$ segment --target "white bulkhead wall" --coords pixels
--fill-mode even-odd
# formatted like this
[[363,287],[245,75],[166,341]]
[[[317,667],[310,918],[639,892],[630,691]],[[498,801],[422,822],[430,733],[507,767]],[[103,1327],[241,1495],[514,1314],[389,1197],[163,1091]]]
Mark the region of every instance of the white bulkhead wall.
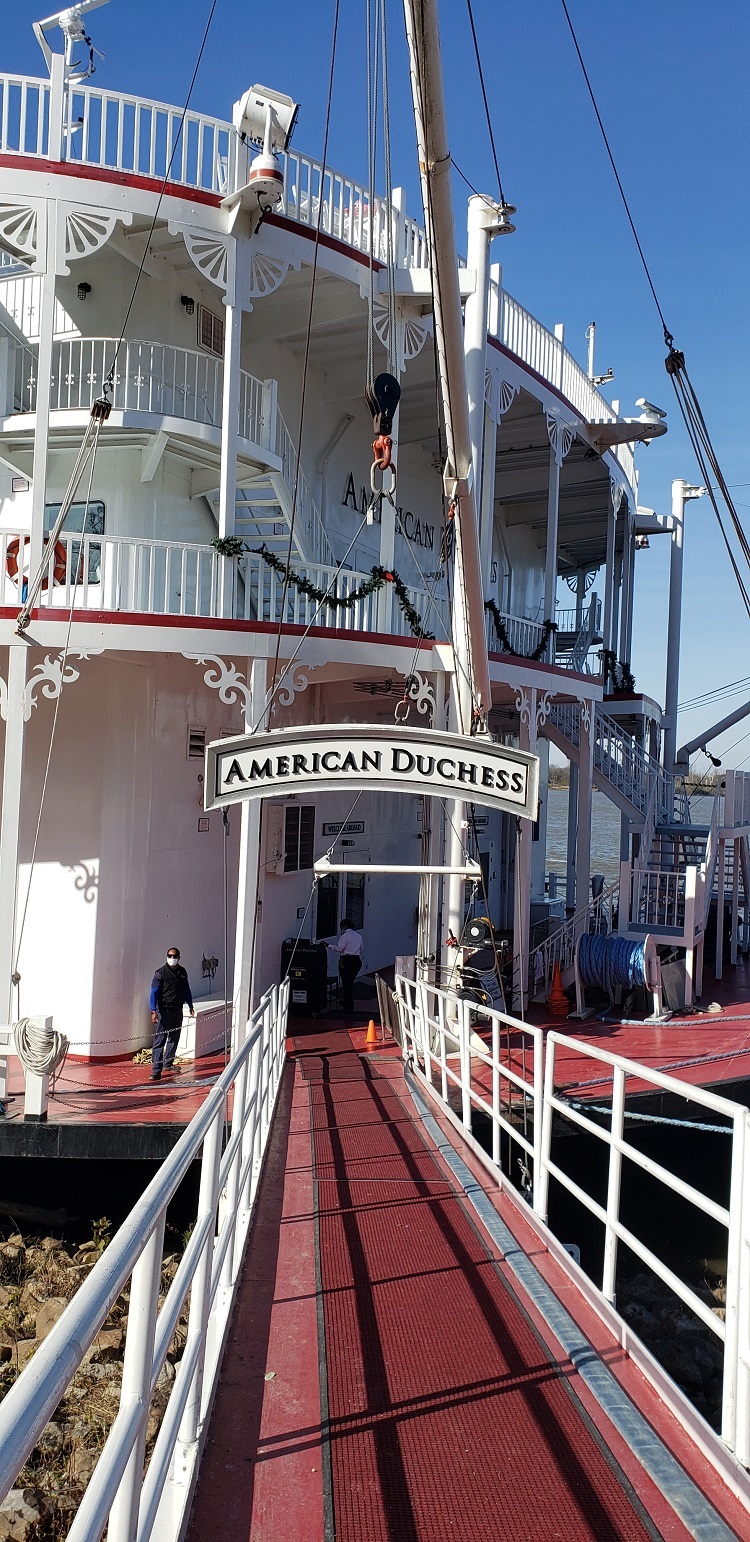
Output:
[[[133,654],[128,660],[97,657],[79,663],[80,677],[64,688],[19,964],[21,1015],[47,1014],[70,1040],[72,1054],[97,1057],[131,1053],[151,1040],[148,996],[151,976],[172,943],[180,947],[195,997],[223,994],[223,829],[219,815],[205,816],[202,805],[203,760],[187,757],[187,727],[205,726],[209,738],[241,728],[239,710],[223,705],[205,685],[197,665],[178,656]],[[28,726],[22,813],[20,893],[23,908],[54,704],[39,697]],[[231,964],[235,919],[239,811],[230,813],[227,875]],[[214,986],[200,976],[203,952],[219,958]],[[199,831],[198,820],[209,817],[209,831]]]

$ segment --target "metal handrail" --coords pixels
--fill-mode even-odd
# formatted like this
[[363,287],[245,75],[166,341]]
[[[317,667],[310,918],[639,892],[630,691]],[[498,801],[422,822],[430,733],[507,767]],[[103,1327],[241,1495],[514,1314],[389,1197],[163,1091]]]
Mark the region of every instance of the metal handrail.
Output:
[[[221,1361],[221,1347],[239,1277],[265,1150],[284,1063],[289,980],[265,994],[247,1026],[246,1038],[165,1161],[61,1316],[0,1405],[0,1498],[9,1490],[129,1279],[131,1284],[120,1407],[68,1535],[75,1542],[95,1542],[109,1520],[109,1542],[148,1541],[166,1485],[174,1488],[173,1535],[179,1535],[182,1508],[191,1495],[190,1474],[197,1464],[199,1427],[211,1403]],[[163,1239],[168,1205],[189,1168],[202,1151],[201,1177],[195,1229],[160,1311],[159,1296]],[[149,1404],[179,1313],[190,1292],[188,1335],[144,1484],[143,1463]],[[233,1092],[230,1143],[221,1161],[229,1094]],[[168,1477],[173,1457],[179,1448],[182,1483]]]
[[[471,1015],[478,1007],[441,988],[397,976],[395,984],[404,1058],[417,1078],[508,1196],[522,1203],[500,1168],[500,1131],[520,1147],[528,1175],[525,1189],[540,1226],[547,1226],[550,1179],[557,1181],[601,1223],[604,1231],[604,1268],[601,1288],[589,1281],[586,1287],[614,1306],[618,1244],[623,1243],[690,1309],[723,1345],[724,1374],[721,1439],[743,1464],[750,1465],[750,1347],[741,1309],[750,1289],[750,1193],[746,1180],[746,1154],[750,1152],[750,1111],[743,1105],[652,1068],[553,1030],[547,1034],[501,1012],[481,1008],[481,1015],[492,1024],[489,1044],[471,1032]],[[727,1231],[726,1321],[722,1321],[691,1286],[678,1277],[620,1218],[623,1166],[628,1160],[667,1190],[701,1210]],[[729,1200],[727,1204],[679,1176],[624,1138],[627,1080],[668,1092],[726,1121],[727,1137],[732,1143]],[[553,1118],[557,1135],[561,1119],[600,1141],[609,1155],[606,1202],[599,1201],[552,1159]],[[599,1102],[608,1103],[601,1123],[581,1099],[586,1061],[592,1061],[604,1071]],[[579,1057],[574,1092],[567,1098],[559,1090],[556,1057],[560,1048]],[[510,1090],[526,1102],[532,1129],[528,1135],[502,1113]],[[472,1134],[472,1115],[476,1110],[492,1121],[492,1152]],[[490,1071],[491,1101],[479,1082],[479,1066]],[[512,1035],[514,1064],[508,1064],[507,1035]],[[566,1064],[564,1081],[570,1082],[570,1067]],[[575,1280],[576,1264],[567,1264]]]
[[611,934],[614,929],[614,914],[619,903],[620,883],[619,879],[603,888],[599,895],[592,899],[533,949],[529,955],[529,989],[532,996],[538,996],[543,988],[547,992],[550,988],[555,964],[559,962],[562,973],[573,966],[576,942],[579,936],[588,932]]

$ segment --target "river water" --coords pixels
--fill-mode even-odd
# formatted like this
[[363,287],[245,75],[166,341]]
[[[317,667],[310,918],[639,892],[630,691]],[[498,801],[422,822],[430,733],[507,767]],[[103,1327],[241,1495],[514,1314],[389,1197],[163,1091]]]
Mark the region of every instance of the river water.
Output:
[[[602,793],[594,791],[592,805],[591,874],[602,874],[608,884],[619,878],[620,829],[620,815],[613,803]],[[564,880],[566,868],[568,797],[568,788],[550,788],[548,794],[547,856],[546,868]],[[713,800],[702,795],[691,800],[691,817],[694,824],[709,824]]]

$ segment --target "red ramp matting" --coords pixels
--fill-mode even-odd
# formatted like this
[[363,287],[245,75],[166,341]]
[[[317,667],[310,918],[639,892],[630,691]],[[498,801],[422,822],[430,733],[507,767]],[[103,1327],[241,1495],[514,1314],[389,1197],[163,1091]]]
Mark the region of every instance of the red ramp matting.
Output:
[[405,1108],[376,1065],[359,1057],[345,1031],[300,1037],[295,1046],[310,1092],[314,1151],[328,1407],[324,1412],[330,1501],[329,1533],[338,1542],[475,1542],[482,1538],[520,1542],[630,1542],[658,1536],[615,1462],[602,1446],[569,1385],[572,1366],[552,1361]]

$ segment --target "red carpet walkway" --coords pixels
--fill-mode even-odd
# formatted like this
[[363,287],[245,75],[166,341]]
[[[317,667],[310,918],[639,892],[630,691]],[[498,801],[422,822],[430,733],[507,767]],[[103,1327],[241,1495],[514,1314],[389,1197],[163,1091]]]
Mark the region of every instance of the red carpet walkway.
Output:
[[399,1063],[357,1053],[346,1030],[333,1030],[295,1040],[296,1065],[283,1090],[188,1537],[201,1542],[448,1542],[511,1539],[515,1542],[632,1542],[663,1537],[682,1542],[691,1532],[640,1483],[638,1497],[579,1398],[575,1368],[542,1337],[526,1304],[522,1304],[408,1103]]

